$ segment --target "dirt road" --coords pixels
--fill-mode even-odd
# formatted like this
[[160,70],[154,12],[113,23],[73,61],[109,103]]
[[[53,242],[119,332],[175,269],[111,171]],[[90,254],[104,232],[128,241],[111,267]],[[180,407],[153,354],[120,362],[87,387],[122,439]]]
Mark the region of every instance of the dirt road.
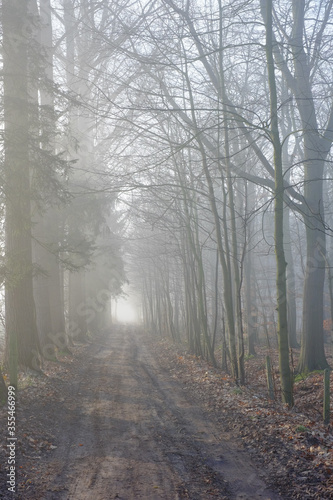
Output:
[[150,352],[147,340],[143,342],[140,334],[133,327],[120,327],[111,333],[103,335],[86,349],[78,375],[61,388],[61,396],[48,425],[55,428],[57,446],[45,457],[44,478],[39,487],[25,492],[25,499],[107,500],[112,499],[126,500],[221,499],[267,499],[276,500],[280,498],[265,487],[250,459],[228,435],[221,432],[199,406],[193,402],[178,382],[160,368]]

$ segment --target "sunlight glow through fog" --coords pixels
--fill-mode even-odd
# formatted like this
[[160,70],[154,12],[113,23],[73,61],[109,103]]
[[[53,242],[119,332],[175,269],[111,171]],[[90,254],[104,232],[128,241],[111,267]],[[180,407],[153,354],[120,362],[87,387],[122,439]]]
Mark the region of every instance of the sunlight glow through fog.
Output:
[[139,320],[136,308],[131,302],[125,299],[118,299],[116,305],[114,309],[114,320],[118,322],[125,323],[135,323]]

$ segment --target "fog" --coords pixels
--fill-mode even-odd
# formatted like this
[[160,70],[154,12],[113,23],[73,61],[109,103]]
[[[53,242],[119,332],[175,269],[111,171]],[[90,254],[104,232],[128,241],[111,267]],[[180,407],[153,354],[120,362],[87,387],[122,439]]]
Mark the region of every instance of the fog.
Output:
[[290,349],[301,348],[297,369],[302,372],[327,368],[327,347],[333,315],[332,269],[333,257],[332,153],[333,127],[332,77],[333,51],[332,2],[294,2],[270,1],[157,1],[155,9],[146,2],[34,2],[30,17],[24,1],[17,13],[11,2],[4,2],[3,31],[3,202],[1,211],[2,257],[2,282],[7,294],[3,323],[16,338],[13,343],[19,365],[39,369],[44,357],[57,358],[59,332],[83,342],[113,322],[142,322],[147,333],[186,343],[189,350],[216,365],[221,358],[237,381],[245,382],[244,358],[256,354],[256,346],[277,347],[287,384],[291,387]]
[[125,323],[139,323],[140,319],[137,305],[129,298],[118,298],[115,302],[114,306],[112,308],[112,314],[114,322]]

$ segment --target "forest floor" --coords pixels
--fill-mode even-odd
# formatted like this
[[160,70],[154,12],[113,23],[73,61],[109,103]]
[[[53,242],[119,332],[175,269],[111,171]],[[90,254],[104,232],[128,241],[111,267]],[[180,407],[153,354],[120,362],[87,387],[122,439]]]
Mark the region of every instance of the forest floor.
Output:
[[247,371],[252,382],[244,388],[237,387],[227,375],[165,341],[154,341],[134,327],[118,326],[94,339],[93,343],[72,348],[73,356],[63,356],[58,363],[46,362],[44,368],[45,376],[33,377],[27,374],[21,377],[22,388],[17,402],[16,496],[7,490],[7,407],[0,409],[0,498],[22,500],[85,499],[102,500],[225,499],[303,499],[333,498],[333,439],[330,429],[321,423],[322,375],[316,374],[296,384],[295,391],[296,406],[291,411],[279,403],[268,401],[265,393],[264,352],[247,361]]

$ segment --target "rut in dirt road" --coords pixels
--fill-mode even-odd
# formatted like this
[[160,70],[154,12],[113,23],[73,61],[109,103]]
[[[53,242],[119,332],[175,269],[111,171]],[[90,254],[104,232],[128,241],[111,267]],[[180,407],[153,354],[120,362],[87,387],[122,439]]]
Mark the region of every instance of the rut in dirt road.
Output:
[[51,479],[42,498],[46,500],[64,499],[83,500],[89,499],[100,500],[116,499],[123,500],[169,500],[178,499],[205,500],[210,498],[227,499],[276,499],[280,498],[266,488],[244,451],[239,450],[234,442],[222,436],[200,407],[193,403],[179,384],[159,368],[141,334],[133,327],[120,327],[115,331],[100,337],[99,342],[91,345],[87,351],[86,363],[77,382],[73,382],[70,395],[64,400],[63,417],[62,438],[51,460],[50,471],[58,466],[58,474]]

